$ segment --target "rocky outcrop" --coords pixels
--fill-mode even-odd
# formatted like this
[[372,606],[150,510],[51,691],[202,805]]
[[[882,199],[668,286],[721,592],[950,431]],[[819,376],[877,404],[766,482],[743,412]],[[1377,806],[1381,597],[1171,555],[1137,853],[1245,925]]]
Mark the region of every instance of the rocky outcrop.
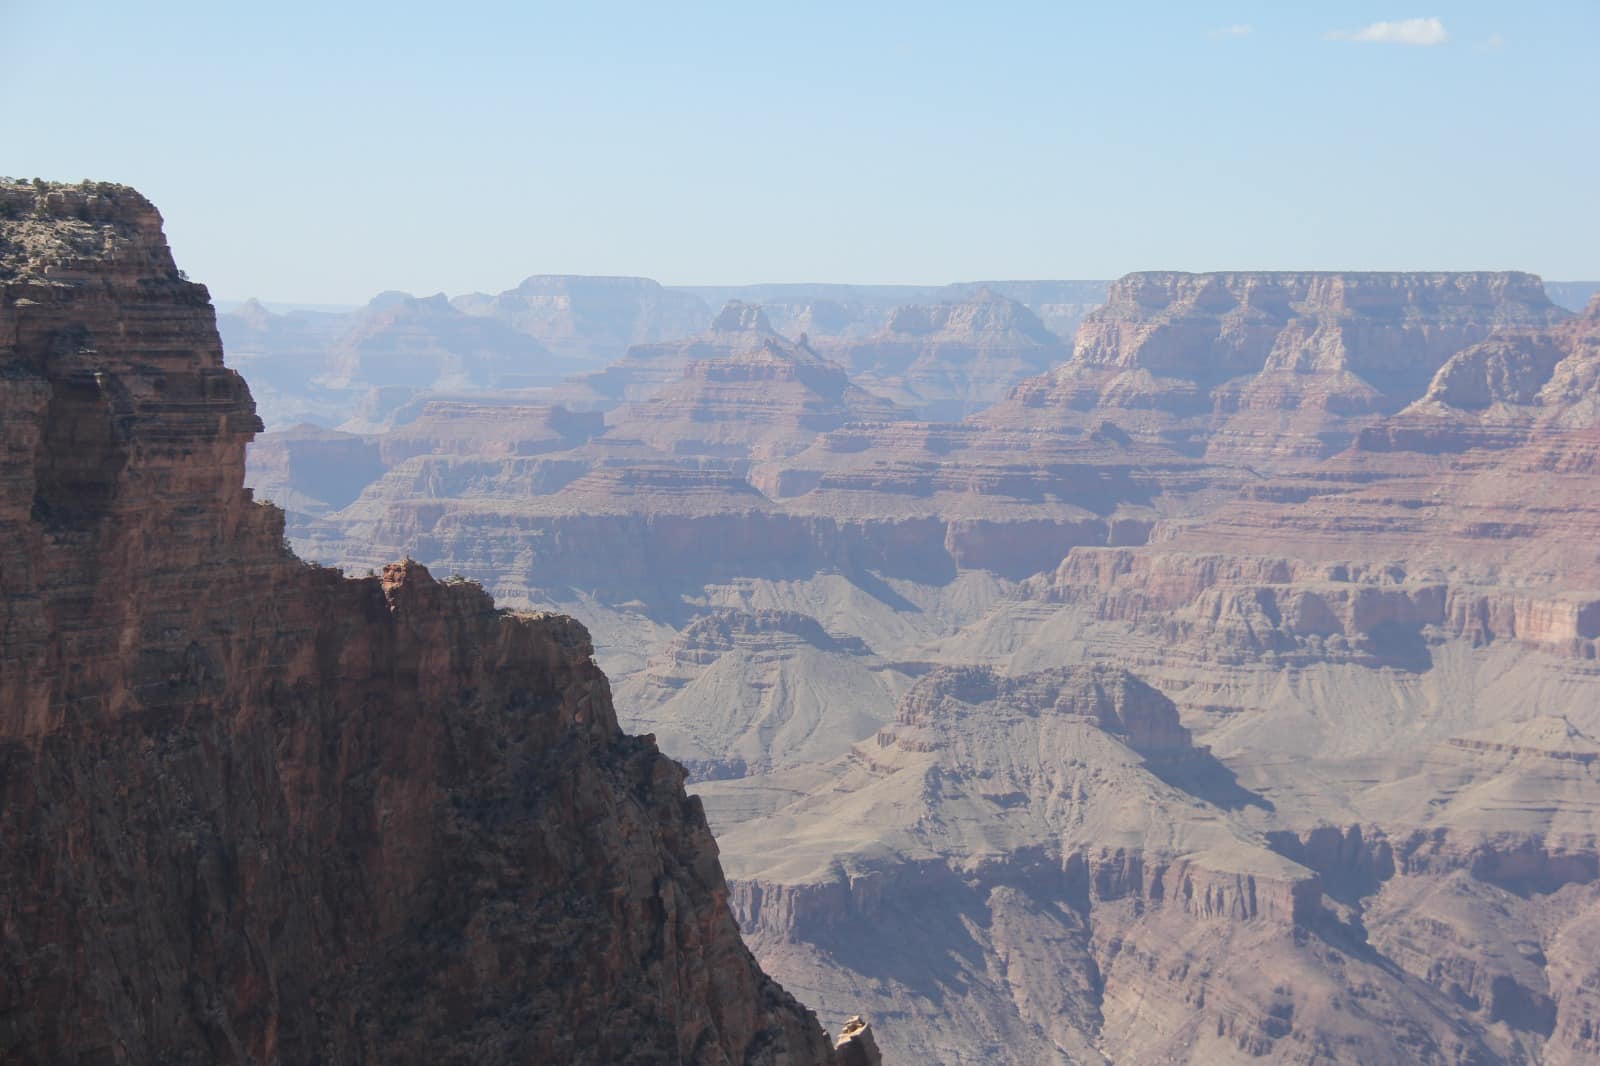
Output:
[[[1129,748],[1150,760],[1181,759],[1196,754],[1189,732],[1180,723],[1173,702],[1125,671],[1089,668],[1040,672],[1016,677],[1004,676],[987,667],[949,667],[932,672],[901,700],[895,725],[914,729],[960,729],[962,717],[971,714],[992,716],[1002,709],[1019,709],[1026,714],[1067,716],[1091,722],[1099,729],[1118,738]],[[896,743],[908,743],[909,732],[898,730],[891,733]],[[880,735],[879,744],[886,743],[889,735]]]
[[1356,445],[1366,451],[1412,451],[1430,454],[1458,454],[1474,450],[1518,450],[1505,460],[1507,464],[1540,470],[1560,470],[1591,473],[1600,467],[1595,437],[1600,421],[1600,299],[1597,295],[1583,312],[1550,329],[1510,331],[1458,352],[1439,369],[1426,394],[1395,419],[1362,434]]
[[1497,641],[1515,641],[1550,652],[1594,660],[1600,635],[1600,596],[1568,591],[1535,594],[1463,581],[1453,584],[1437,572],[1413,576],[1397,564],[1378,567],[1356,563],[1310,563],[1294,559],[1150,550],[1074,548],[1051,575],[1039,575],[1026,582],[1020,594],[1045,603],[1086,605],[1098,618],[1153,625],[1169,640],[1203,646],[1213,655],[1273,653],[1281,661],[1323,662],[1347,657],[1381,665],[1409,633],[1437,642],[1459,638],[1479,645]]
[[880,1066],[882,1059],[869,1025],[859,1016],[853,1016],[843,1025],[835,1048],[842,1066]]
[[812,1016],[757,969],[730,916],[715,844],[679,770],[646,739],[622,734],[585,630],[567,617],[503,613],[475,585],[437,582],[411,561],[358,581],[296,560],[282,544],[282,516],[243,488],[244,446],[260,427],[242,378],[224,366],[206,291],[176,272],[154,207],[125,186],[0,185],[0,629],[0,838],[8,859],[0,873],[0,1016],[6,1057],[37,1062],[585,1062],[828,1063],[836,1056]]

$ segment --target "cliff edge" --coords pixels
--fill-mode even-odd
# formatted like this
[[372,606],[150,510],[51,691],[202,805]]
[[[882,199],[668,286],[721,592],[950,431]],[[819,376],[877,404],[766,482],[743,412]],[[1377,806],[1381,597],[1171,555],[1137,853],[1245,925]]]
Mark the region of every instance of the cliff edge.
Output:
[[359,580],[300,562],[283,544],[282,515],[243,488],[245,445],[260,427],[246,383],[225,366],[207,291],[177,271],[152,204],[125,186],[0,182],[0,684],[0,1060],[11,1062],[307,1062],[832,1063],[837,1056],[813,1015],[762,973],[738,937],[715,844],[679,768],[644,738],[623,735],[585,629],[568,617],[504,613],[474,584],[436,581],[410,561]]

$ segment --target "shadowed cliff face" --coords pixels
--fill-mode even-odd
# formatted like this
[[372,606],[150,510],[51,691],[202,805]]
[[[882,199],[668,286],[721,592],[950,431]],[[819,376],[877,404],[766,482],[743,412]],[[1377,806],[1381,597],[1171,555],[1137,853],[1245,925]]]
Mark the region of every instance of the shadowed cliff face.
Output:
[[645,739],[622,734],[585,630],[568,617],[501,613],[476,585],[439,583],[409,561],[359,581],[302,563],[283,547],[281,514],[243,489],[243,448],[259,426],[244,381],[224,367],[206,291],[177,274],[152,205],[125,186],[0,185],[0,687],[0,1058],[21,1062],[577,1062],[830,1063],[835,1056],[814,1018],[756,968],[731,919],[715,844],[678,768]]

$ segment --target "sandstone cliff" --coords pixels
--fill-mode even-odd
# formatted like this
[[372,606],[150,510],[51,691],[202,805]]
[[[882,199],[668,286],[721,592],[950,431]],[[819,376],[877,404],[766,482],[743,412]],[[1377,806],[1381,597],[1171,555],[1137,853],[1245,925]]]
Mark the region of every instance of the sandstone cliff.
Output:
[[0,1057],[17,1062],[584,1062],[827,1063],[835,1056],[814,1018],[761,972],[737,937],[713,840],[677,766],[619,728],[585,630],[567,617],[500,613],[476,586],[437,582],[409,561],[360,581],[299,562],[283,545],[281,515],[243,489],[244,447],[259,426],[245,382],[224,365],[206,291],[176,271],[153,206],[125,186],[0,185],[0,805]]
[[993,415],[997,420],[1037,425],[1079,424],[1089,409],[1116,410],[1119,425],[1150,436],[1187,443],[1213,457],[1262,463],[1297,463],[1326,457],[1341,449],[1376,415],[1391,413],[1422,396],[1435,372],[1456,352],[1498,330],[1551,326],[1567,314],[1549,301],[1537,276],[1519,273],[1213,273],[1142,272],[1113,282],[1105,306],[1083,318],[1070,361],[1019,388]]

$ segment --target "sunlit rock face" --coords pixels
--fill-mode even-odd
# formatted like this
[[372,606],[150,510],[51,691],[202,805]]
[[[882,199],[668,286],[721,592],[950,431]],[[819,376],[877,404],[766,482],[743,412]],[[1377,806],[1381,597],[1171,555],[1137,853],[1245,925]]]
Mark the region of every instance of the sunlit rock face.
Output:
[[1372,417],[1393,412],[1422,396],[1434,374],[1454,353],[1498,330],[1550,326],[1567,314],[1549,301],[1537,276],[1518,273],[1247,273],[1203,274],[1135,273],[1112,284],[1105,306],[1083,318],[1070,360],[1039,379],[1020,386],[994,417],[1027,424],[1081,423],[1087,411],[1110,412],[1124,428],[1190,446],[1227,461],[1279,465],[1324,458],[1342,449]]

